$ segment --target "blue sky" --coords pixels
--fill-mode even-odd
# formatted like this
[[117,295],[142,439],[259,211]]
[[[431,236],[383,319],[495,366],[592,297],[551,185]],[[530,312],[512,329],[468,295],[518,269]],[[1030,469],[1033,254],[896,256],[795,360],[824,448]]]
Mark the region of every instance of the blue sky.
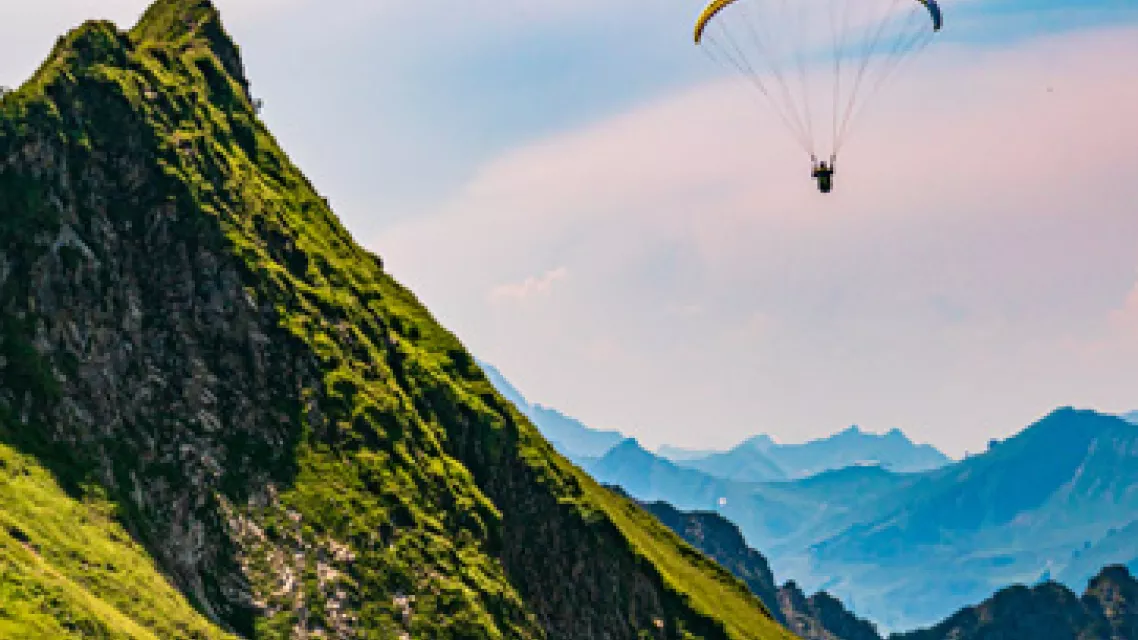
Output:
[[[357,240],[374,250],[478,356],[497,365],[527,396],[601,427],[622,429],[650,445],[726,446],[758,431],[794,442],[856,424],[875,432],[896,426],[955,455],[1013,431],[1061,403],[1120,411],[1138,406],[1138,148],[1138,125],[1119,114],[1138,113],[1138,6],[1131,1],[944,0],[945,31],[871,103],[847,149],[835,192],[824,198],[813,191],[801,153],[749,88],[701,54],[689,40],[699,2],[668,0],[614,4],[590,0],[476,0],[448,5],[354,0],[217,0],[243,52],[254,93],[265,99],[264,117],[289,154],[328,197]],[[48,0],[0,6],[0,84],[17,84],[41,61],[60,32],[91,16],[131,24],[147,3],[133,0]]]

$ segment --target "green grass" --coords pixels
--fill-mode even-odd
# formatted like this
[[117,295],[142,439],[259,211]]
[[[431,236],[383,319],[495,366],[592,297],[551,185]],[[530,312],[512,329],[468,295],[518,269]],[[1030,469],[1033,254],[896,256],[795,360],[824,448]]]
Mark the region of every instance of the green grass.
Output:
[[136,640],[162,640],[168,638],[222,639],[232,637],[206,621],[162,575],[151,558],[113,518],[114,505],[92,498],[82,503],[70,497],[35,459],[0,444],[0,638],[43,639],[86,638],[120,638]]
[[[207,530],[216,540],[229,536],[255,595],[268,612],[255,620],[228,620],[248,636],[279,637],[300,621],[313,628],[330,625],[333,593],[354,613],[359,638],[391,638],[405,630],[415,638],[541,638],[547,635],[540,616],[570,615],[566,630],[605,626],[650,637],[758,639],[789,638],[745,586],[635,505],[606,491],[555,452],[530,423],[497,394],[457,338],[438,324],[413,295],[383,271],[381,260],[356,244],[303,174],[292,164],[254,113],[237,53],[209,4],[198,0],[158,0],[129,34],[105,22],[88,23],[64,37],[34,77],[0,104],[0,153],[30,141],[60,150],[71,168],[89,166],[101,155],[120,154],[157,177],[113,210],[83,210],[126,236],[144,233],[150,212],[167,205],[181,212],[185,244],[217,253],[239,267],[249,299],[274,311],[273,348],[290,358],[315,362],[302,390],[280,402],[299,434],[288,451],[248,456],[250,467],[233,468],[207,498],[229,518],[255,523],[257,535]],[[6,617],[9,624],[52,635],[69,620],[83,619],[85,637],[211,637],[177,595],[157,584],[153,564],[115,523],[116,518],[142,526],[147,520],[132,516],[124,487],[108,486],[107,496],[81,505],[58,491],[60,520],[26,516],[24,525],[42,550],[37,556],[18,544],[3,547],[12,572],[40,576]],[[58,213],[50,204],[64,186],[69,202],[96,202],[112,197],[90,182],[56,175],[0,171],[0,204],[17,213],[0,223],[0,240],[15,248],[16,264],[34,265],[45,246],[26,239],[58,231]],[[93,478],[156,474],[132,454],[97,460],[12,427],[0,430],[0,438],[40,457],[73,495],[90,495]],[[47,360],[30,348],[35,316],[9,324],[0,352],[32,374],[20,383],[44,414],[72,390],[57,380],[69,366],[59,355]],[[259,505],[246,500],[251,484],[273,478],[274,502]],[[32,292],[9,278],[1,302],[22,305]],[[296,591],[277,589],[284,567],[299,553]],[[65,528],[67,509],[82,509],[95,524]],[[177,467],[161,468],[169,485],[187,482]],[[249,441],[223,441],[229,453],[248,452]],[[576,564],[589,578],[575,579],[557,568]],[[405,620],[400,595],[414,596],[413,613]],[[536,543],[545,555],[535,560],[525,551]],[[542,540],[532,537],[537,525],[549,525]]]

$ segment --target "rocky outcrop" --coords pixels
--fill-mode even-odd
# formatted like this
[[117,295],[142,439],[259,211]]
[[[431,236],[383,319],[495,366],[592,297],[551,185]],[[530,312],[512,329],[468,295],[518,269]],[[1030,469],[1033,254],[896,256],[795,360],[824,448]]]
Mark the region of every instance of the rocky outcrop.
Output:
[[819,592],[809,597],[805,596],[794,581],[789,581],[778,590],[779,605],[788,627],[796,634],[805,640],[882,640],[872,623],[857,617],[848,611],[840,601],[825,592]]
[[687,542],[744,581],[751,590],[759,597],[778,620],[785,624],[786,618],[780,606],[779,592],[775,584],[774,577],[764,556],[747,545],[738,527],[718,514],[707,512],[684,512],[663,501],[641,503],[643,507]]
[[[738,527],[717,513],[680,511],[666,502],[657,501],[640,503],[643,507],[694,547],[714,560],[744,581],[772,612],[776,619],[804,640],[882,640],[873,625],[849,612],[841,602],[823,591],[807,598],[792,580],[779,589],[767,560],[762,554],[748,546]],[[627,495],[621,488],[609,485],[609,489],[621,495]]]

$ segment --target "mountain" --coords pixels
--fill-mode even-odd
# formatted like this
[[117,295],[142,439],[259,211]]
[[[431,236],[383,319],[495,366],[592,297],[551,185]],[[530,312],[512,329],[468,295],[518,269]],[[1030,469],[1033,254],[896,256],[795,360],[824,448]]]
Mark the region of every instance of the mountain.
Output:
[[540,404],[531,404],[501,373],[498,369],[485,362],[477,360],[495,388],[521,411],[555,447],[558,451],[578,464],[603,455],[610,449],[626,437],[616,431],[591,429],[579,421]]
[[900,474],[876,465],[851,466],[796,480],[773,482],[742,482],[725,479],[654,455],[627,441],[585,468],[601,482],[624,486],[638,501],[665,501],[682,510],[714,511],[737,525],[752,548],[762,549],[774,573],[792,577],[804,592],[824,591],[888,633],[935,624],[958,609],[986,598],[1005,586],[1053,577],[1070,588],[1080,588],[1105,565],[1134,563],[1138,552],[1133,522],[1138,509],[1138,428],[1112,416],[1062,407],[1004,441],[993,441],[989,450],[934,470]]
[[1120,416],[1125,420],[1134,424],[1138,424],[1138,411],[1133,411],[1128,413]]
[[665,502],[640,503],[649,512],[699,550],[743,580],[747,585],[768,607],[780,621],[805,640],[882,640],[871,624],[852,615],[835,599],[823,592],[806,598],[792,580],[780,588],[776,586],[774,577],[764,556],[747,545],[738,527],[718,514],[709,512],[682,512]]
[[665,444],[659,446],[656,451],[656,455],[672,461],[679,461],[697,458],[701,458],[716,453],[720,453],[720,451],[712,450],[706,450],[688,449]]
[[[962,534],[1005,525],[1037,530],[1042,524],[1096,525],[1108,518],[1130,520],[1117,509],[1126,505],[1138,505],[1138,428],[1117,418],[1093,412],[1065,408],[1056,411],[1009,440],[993,443],[988,451],[936,472],[911,489],[905,507],[863,527],[873,532],[850,532],[849,542],[864,550],[864,557],[882,558],[878,551],[904,545],[939,545]],[[838,539],[825,544],[827,550],[836,550],[847,539]],[[1036,517],[1023,517],[1033,511]]]
[[[842,579],[810,582],[850,602],[856,597],[856,610],[886,627],[901,628],[931,624],[956,608],[980,600],[1008,583],[1031,582],[1040,576],[1057,575],[1069,580],[1069,588],[1082,583],[1090,566],[1076,567],[1075,550],[1093,548],[1113,530],[1129,526],[1138,510],[1138,427],[1113,416],[1061,407],[1008,440],[994,441],[987,452],[919,476],[919,480],[885,497],[879,507],[842,532],[810,547],[808,563]],[[1133,551],[1123,549],[1124,558],[1104,553],[1091,558],[1096,563],[1130,562]],[[938,589],[922,588],[933,576],[952,576]]]
[[[929,629],[890,635],[889,640],[993,640],[997,638],[1045,640],[1127,640],[1138,637],[1138,583],[1126,567],[1114,565],[1101,569],[1091,578],[1082,599],[1057,582],[1047,581],[1031,587],[1020,585],[1005,587],[979,605],[964,608]],[[641,505],[688,542],[742,579],[792,631],[805,640],[883,640],[874,625],[848,611],[840,601],[824,591],[807,597],[793,580],[777,588],[773,574],[764,556],[748,546],[738,528],[718,514],[707,512],[682,512],[664,502],[649,502]]]
[[69,494],[35,458],[0,443],[0,638],[181,638],[237,640],[194,609],[190,600],[169,583],[144,549],[130,542],[130,534],[114,516],[114,504],[91,497],[81,500]]
[[746,482],[756,482],[780,480],[788,478],[786,472],[759,448],[749,442],[745,442],[726,452],[712,454],[697,458],[676,461],[677,465],[704,472],[715,477]]
[[744,581],[748,588],[759,597],[778,620],[785,624],[773,575],[765,558],[757,551],[747,546],[738,527],[718,514],[711,512],[682,512],[665,501],[639,503],[643,508],[697,549]]
[[507,380],[497,368],[486,362],[476,358],[476,362],[482,369],[487,378],[498,392],[500,394],[517,408],[524,413],[530,407],[529,403],[522,394],[512,383]]
[[783,616],[787,619],[787,626],[804,640],[882,640],[873,624],[850,613],[839,600],[823,591],[809,597],[805,596],[796,583],[790,581],[779,589],[779,601]]
[[863,432],[855,425],[834,435],[800,444],[775,445],[767,450],[767,454],[793,478],[806,477],[824,471],[858,464],[875,463],[894,472],[917,472],[940,468],[952,461],[947,456],[928,444],[916,445],[898,429],[893,429],[882,435]]
[[1084,583],[1092,577],[1100,568],[1109,564],[1124,564],[1130,571],[1138,573],[1138,518],[1123,527],[1112,527],[1101,537],[1094,542],[1088,541],[1071,553],[1070,558],[1058,573],[1057,579],[1065,584],[1075,584]]
[[826,471],[857,465],[878,465],[895,472],[917,472],[940,468],[951,462],[949,458],[930,445],[916,445],[899,430],[894,429],[883,435],[865,433],[855,426],[833,435],[799,444],[778,444],[765,434],[753,437],[725,452],[700,455],[683,454],[669,458],[679,465],[699,470],[725,479],[745,481],[768,481],[805,478]]
[[530,422],[496,391],[461,343],[383,269],[382,260],[359,247],[257,117],[238,51],[208,0],[158,0],[126,33],[107,22],[88,22],[62,37],[32,79],[0,100],[0,470],[0,635],[7,637],[219,638],[226,637],[516,638],[673,637],[752,639],[790,637],[746,586],[631,502],[603,489],[552,449]]
[[727,488],[730,484],[698,471],[684,468],[648,452],[633,438],[627,438],[611,449],[603,456],[586,465],[585,470],[600,482],[617,485],[630,495],[645,501],[659,499],[658,496],[670,495],[681,496],[681,505],[696,503],[710,507]]
[[851,467],[796,481],[757,483],[726,480],[694,469],[686,468],[647,451],[633,439],[627,439],[600,458],[586,463],[583,468],[601,483],[619,486],[641,502],[665,501],[680,509],[715,511],[738,525],[745,533],[750,544],[776,557],[785,572],[797,576],[800,568],[796,564],[812,543],[823,541],[858,522],[869,513],[885,510],[890,503],[887,497],[898,493],[900,488],[916,481],[918,477],[906,474],[895,474],[877,467]]
[[1101,571],[1090,583],[1081,598],[1059,583],[1047,582],[1033,587],[1017,586],[1003,589],[976,607],[969,607],[930,629],[890,636],[890,640],[986,640],[1000,638],[1029,638],[1036,640],[1126,640],[1138,637],[1138,583],[1123,566],[1110,566]]

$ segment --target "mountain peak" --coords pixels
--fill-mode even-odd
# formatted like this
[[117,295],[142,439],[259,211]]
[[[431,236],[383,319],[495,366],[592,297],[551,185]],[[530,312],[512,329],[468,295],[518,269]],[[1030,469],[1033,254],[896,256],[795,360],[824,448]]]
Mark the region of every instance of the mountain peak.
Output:
[[741,444],[763,451],[765,451],[777,445],[772,437],[767,434],[759,434],[747,439]]
[[144,13],[129,35],[139,43],[158,43],[188,47],[203,44],[216,55],[228,74],[247,91],[248,85],[238,47],[223,26],[219,12],[210,0],[156,0]]
[[629,437],[622,440],[610,449],[607,455],[618,456],[633,454],[655,457],[640,444],[637,438],[633,437]]
[[884,436],[885,438],[907,442],[912,442],[908,437],[900,428],[894,427],[887,432]]

